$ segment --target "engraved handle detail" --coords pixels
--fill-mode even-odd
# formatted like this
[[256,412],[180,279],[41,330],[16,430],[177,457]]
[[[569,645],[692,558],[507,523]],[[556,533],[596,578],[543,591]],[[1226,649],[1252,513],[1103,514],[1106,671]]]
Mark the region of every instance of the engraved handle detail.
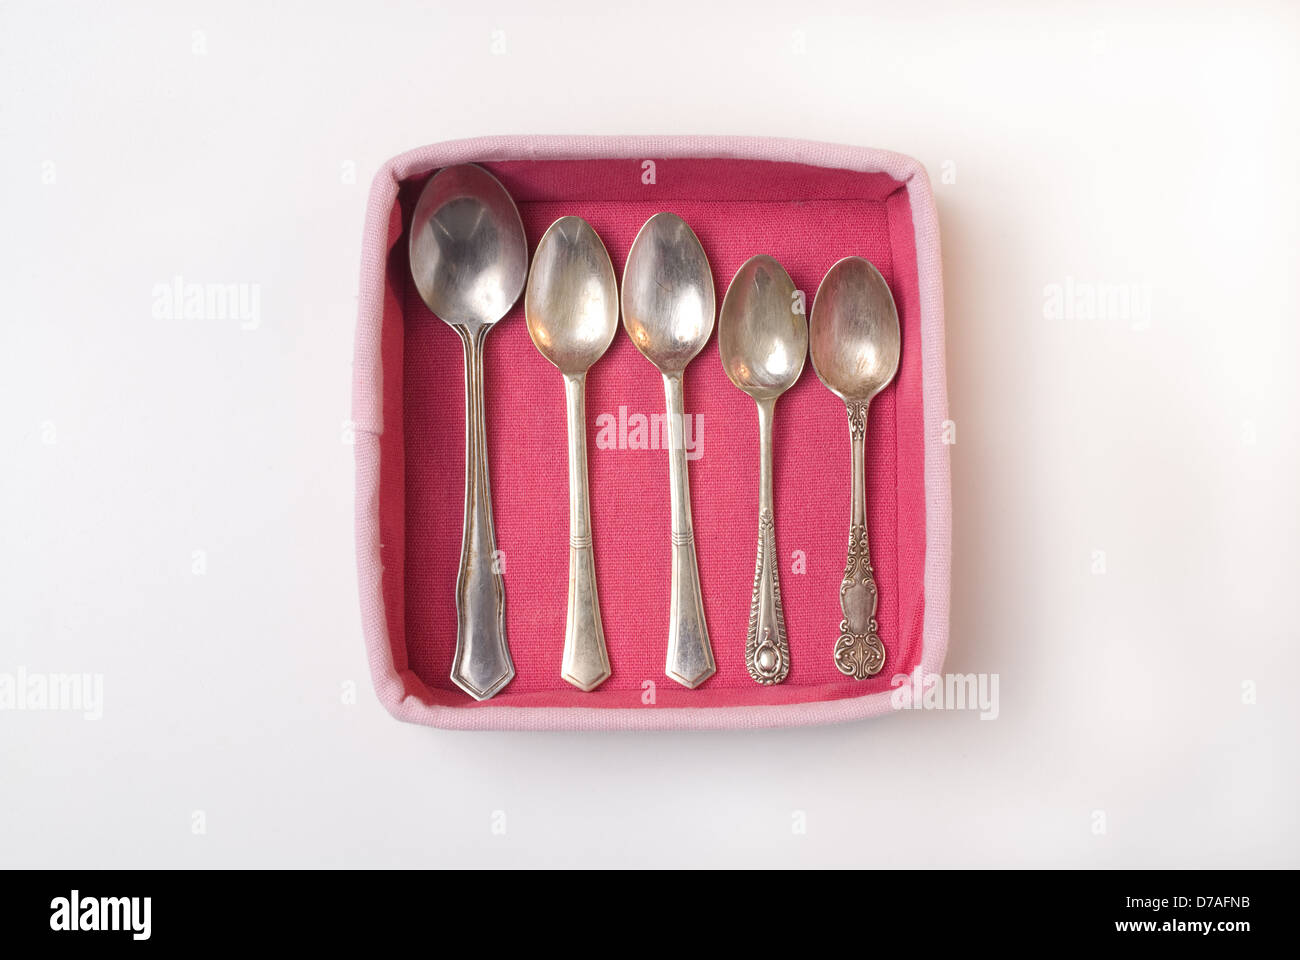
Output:
[[715,673],[716,669],[707,631],[692,528],[688,471],[684,432],[684,404],[682,374],[664,374],[669,445],[672,533],[671,602],[665,674],[688,688],[696,688]]
[[746,666],[751,677],[755,682],[765,685],[779,684],[786,678],[789,668],[789,651],[779,585],[779,564],[776,552],[772,481],[772,421],[775,399],[757,400],[760,437],[760,486],[758,535],[756,564],[746,645]]
[[597,591],[587,471],[585,399],[585,375],[565,376],[569,447],[570,537],[568,602],[561,676],[564,680],[584,691],[593,690],[612,674],[603,632]]
[[840,592],[843,619],[840,624],[840,636],[834,648],[834,661],[840,672],[859,680],[878,674],[885,664],[885,650],[879,635],[876,617],[878,594],[870,558],[865,505],[865,434],[870,401],[849,401],[847,406],[852,452],[852,509],[846,566]]
[[498,570],[488,471],[484,405],[482,350],[486,327],[470,330],[457,326],[464,346],[466,378],[466,485],[461,558],[456,588],[458,619],[457,643],[451,671],[452,682],[477,700],[487,700],[512,680],[514,669],[506,642],[504,581]]

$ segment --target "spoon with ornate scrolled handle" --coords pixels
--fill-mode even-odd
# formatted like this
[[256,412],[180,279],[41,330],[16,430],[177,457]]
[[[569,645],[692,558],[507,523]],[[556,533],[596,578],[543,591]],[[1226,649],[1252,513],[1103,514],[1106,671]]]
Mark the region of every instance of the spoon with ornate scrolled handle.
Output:
[[497,563],[488,471],[483,379],[483,341],[490,328],[510,311],[523,289],[529,260],[522,220],[511,197],[493,176],[477,165],[465,164],[441,169],[423,188],[412,217],[409,251],[412,276],[425,305],[458,333],[464,347],[466,387],[466,486],[461,559],[456,588],[458,635],[450,679],[478,701],[490,698],[512,680],[515,672],[506,641],[504,581],[496,568]]
[[714,323],[715,301],[711,269],[698,239],[689,226],[675,214],[664,212],[649,218],[635,238],[626,260],[621,294],[624,326],[636,347],[663,375],[667,412],[671,491],[672,537],[671,599],[666,674],[689,688],[695,688],[712,676],[716,668],[707,632],[694,543],[684,431],[683,374],[688,363],[699,353],[711,334]]
[[811,314],[810,349],[813,366],[822,382],[846,403],[852,448],[852,493],[850,529],[846,567],[840,591],[843,618],[833,660],[841,672],[860,680],[880,673],[886,658],[876,619],[878,592],[870,557],[866,516],[865,439],[870,400],[894,378],[900,360],[901,336],[897,310],[886,281],[872,264],[858,256],[840,260],[830,268],[818,289]]
[[589,499],[586,448],[585,382],[587,371],[609,348],[618,326],[618,298],[616,277],[606,248],[593,228],[580,217],[566,216],[555,221],[538,242],[525,293],[525,313],[529,333],[538,351],[562,373],[565,383],[569,443],[570,555],[567,615],[561,677],[583,691],[591,691],[611,675],[611,669],[603,633],[597,590]]
[[746,665],[751,678],[764,686],[780,683],[787,677],[790,660],[780,592],[775,537],[772,473],[772,421],[777,398],[798,380],[808,351],[808,327],[794,283],[780,263],[770,256],[758,255],[743,264],[728,287],[719,316],[719,345],[723,368],[736,387],[753,397],[757,404],[760,441],[760,478],[757,557],[746,643]]

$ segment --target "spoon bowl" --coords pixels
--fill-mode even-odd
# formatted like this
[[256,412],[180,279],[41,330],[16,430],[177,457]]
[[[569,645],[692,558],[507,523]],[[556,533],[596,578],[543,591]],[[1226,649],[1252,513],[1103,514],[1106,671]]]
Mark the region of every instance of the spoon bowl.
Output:
[[528,265],[527,242],[518,209],[501,183],[484,169],[471,163],[441,169],[423,188],[413,213],[409,247],[412,276],[423,301],[436,316],[454,326],[476,327],[494,324],[508,313],[523,291]]
[[567,376],[576,376],[586,372],[608,349],[617,330],[619,308],[616,276],[607,250],[595,230],[581,217],[567,216],[555,221],[542,236],[534,256],[525,296],[525,316],[530,337],[541,354]]
[[642,354],[664,374],[680,374],[704,346],[712,332],[716,305],[710,266],[698,239],[690,227],[676,214],[662,212],[651,217],[643,226],[632,244],[624,270],[622,293],[623,323],[630,337]]
[[836,262],[826,274],[815,296],[810,322],[811,355],[814,368],[824,384],[847,403],[870,400],[892,380],[898,368],[901,345],[901,335],[897,311],[891,292],[882,275],[870,262],[858,257],[849,257]]
[[801,374],[808,350],[808,327],[805,317],[794,309],[797,290],[791,278],[779,262],[767,255],[757,255],[744,263],[733,279],[724,298],[718,323],[720,353],[724,369],[735,386],[757,400],[774,399],[795,383]]

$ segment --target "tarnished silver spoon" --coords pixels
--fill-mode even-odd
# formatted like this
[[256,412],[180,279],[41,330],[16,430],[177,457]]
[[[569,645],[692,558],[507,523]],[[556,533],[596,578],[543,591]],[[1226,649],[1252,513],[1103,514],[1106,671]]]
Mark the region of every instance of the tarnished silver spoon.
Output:
[[585,383],[588,369],[607,351],[617,330],[619,309],[616,277],[607,250],[593,228],[580,217],[567,216],[554,221],[539,242],[527,282],[525,312],[529,334],[540,353],[562,373],[565,384],[568,429],[570,552],[567,618],[561,673],[563,679],[584,691],[591,691],[611,675],[611,668],[604,639],[597,590],[589,499],[586,447]]
[[504,580],[496,570],[495,545],[487,459],[483,378],[483,341],[490,328],[510,311],[523,289],[528,267],[527,245],[521,218],[512,198],[492,175],[476,165],[466,164],[443,168],[424,186],[413,213],[409,249],[412,276],[425,305],[459,335],[464,346],[466,386],[466,486],[461,559],[456,587],[458,634],[450,679],[478,701],[490,698],[512,680],[515,672],[506,641]]
[[636,347],[662,374],[666,398],[671,490],[672,542],[671,592],[666,675],[689,688],[695,688],[714,674],[716,667],[707,632],[694,543],[684,432],[683,374],[688,363],[700,352],[711,334],[715,318],[714,288],[709,263],[694,232],[679,216],[665,212],[654,215],[642,227],[630,249],[623,276],[622,305],[624,326]]
[[780,263],[768,255],[758,255],[743,264],[729,286],[719,316],[719,342],[722,365],[734,385],[754,398],[757,404],[760,442],[760,472],[757,557],[746,643],[746,665],[751,678],[762,685],[778,684],[786,678],[790,662],[780,591],[775,536],[772,471],[773,448],[772,429],[776,399],[798,380],[808,351],[808,325],[794,283]]
[[900,360],[901,334],[896,307],[886,281],[870,262],[855,256],[835,262],[824,278],[815,297],[810,324],[810,349],[813,366],[822,382],[846,403],[852,450],[852,483],[850,528],[846,568],[840,591],[843,618],[833,655],[838,670],[859,680],[878,674],[886,658],[876,619],[878,593],[870,557],[866,516],[865,439],[870,400],[894,378]]

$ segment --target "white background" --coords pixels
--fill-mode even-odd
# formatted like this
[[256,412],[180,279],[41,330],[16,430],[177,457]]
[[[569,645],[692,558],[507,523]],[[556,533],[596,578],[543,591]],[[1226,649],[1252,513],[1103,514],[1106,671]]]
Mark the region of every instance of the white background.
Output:
[[[0,6],[0,438],[0,669],[104,674],[103,719],[64,712],[0,711],[0,863],[17,866],[832,865],[1300,866],[1296,596],[1300,565],[1297,495],[1298,13],[1287,4],[843,4],[598,4],[546,14],[504,3],[6,3]],[[425,142],[491,133],[705,133],[782,135],[887,148],[914,155],[932,171],[943,230],[955,520],[950,671],[999,674],[1000,716],[919,711],[846,726],[739,734],[462,734],[398,724],[374,700],[362,649],[353,548],[353,449],[345,443],[361,222],[369,180],[384,158]],[[153,318],[153,289],[178,275],[188,282],[260,284],[261,326]],[[1049,316],[1048,288],[1065,283],[1151,294],[1146,316]]]

